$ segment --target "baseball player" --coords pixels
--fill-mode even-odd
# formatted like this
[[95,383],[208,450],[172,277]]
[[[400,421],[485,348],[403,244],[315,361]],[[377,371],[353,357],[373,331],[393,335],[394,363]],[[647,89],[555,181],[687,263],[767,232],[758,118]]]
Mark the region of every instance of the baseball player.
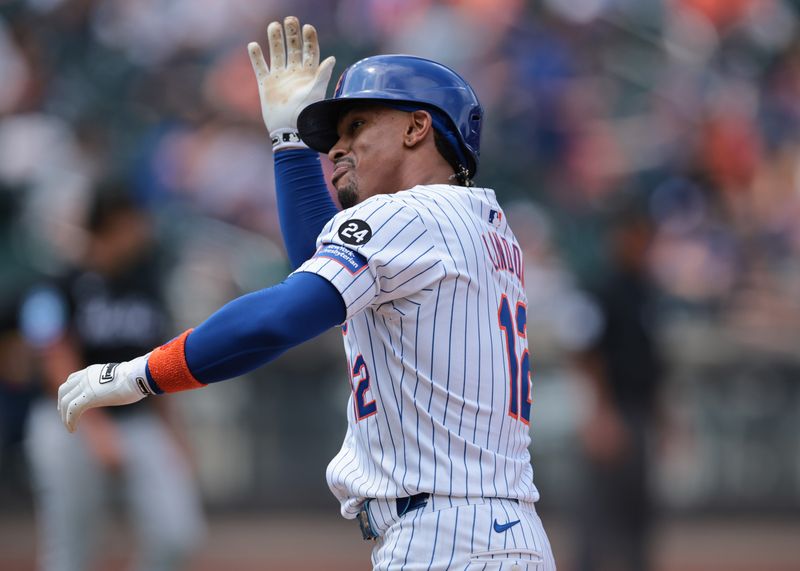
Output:
[[172,571],[184,568],[202,537],[204,525],[200,501],[168,404],[154,399],[126,407],[92,411],[83,420],[80,433],[69,436],[51,410],[56,390],[69,372],[97,361],[115,361],[137,356],[163,340],[168,321],[160,285],[149,278],[159,268],[149,217],[129,197],[125,183],[107,182],[96,185],[96,194],[86,220],[86,248],[78,263],[59,278],[30,291],[20,310],[21,327],[29,344],[36,349],[42,377],[41,389],[28,417],[26,439],[37,517],[40,571],[79,571],[92,568],[103,551],[103,522],[109,511],[112,490],[120,491],[136,542],[135,569],[143,571]]
[[[273,140],[281,225],[290,259],[298,267],[283,283],[233,300],[195,328],[133,361],[93,365],[71,375],[59,390],[59,411],[68,430],[74,430],[83,412],[92,407],[128,404],[156,394],[199,388],[250,370],[334,326],[341,326],[349,375],[348,429],[341,449],[328,466],[327,479],[345,518],[358,520],[364,537],[375,541],[372,556],[373,569],[555,569],[552,553],[534,504],[538,497],[530,464],[531,358],[527,347],[523,260],[518,244],[492,191],[472,184],[478,166],[482,108],[472,88],[452,70],[435,62],[411,56],[385,55],[362,59],[344,71],[331,98],[323,99],[335,60],[328,58],[320,64],[316,31],[291,17],[269,25],[270,66],[255,42],[248,47],[259,85],[263,116]],[[331,179],[344,210],[338,212],[326,190],[317,152],[326,152],[335,166]],[[286,405],[306,410],[316,404],[296,401]]]

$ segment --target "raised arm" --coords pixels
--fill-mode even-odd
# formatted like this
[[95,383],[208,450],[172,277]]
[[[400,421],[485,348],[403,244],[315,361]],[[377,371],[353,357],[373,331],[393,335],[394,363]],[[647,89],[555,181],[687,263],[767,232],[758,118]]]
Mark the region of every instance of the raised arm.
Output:
[[306,25],[301,28],[298,18],[292,16],[285,18],[283,26],[278,22],[272,22],[267,29],[270,57],[269,67],[258,43],[252,41],[247,47],[258,85],[263,119],[272,139],[275,164],[275,177],[279,218],[285,245],[292,267],[296,268],[313,255],[317,238],[325,223],[339,211],[327,190],[318,153],[309,149],[300,139],[297,128],[297,118],[301,110],[311,103],[323,99],[335,62],[333,57],[326,58],[320,65],[317,34],[314,26]]
[[316,240],[325,225],[339,211],[329,193],[323,177],[318,152],[308,149],[292,149],[275,152],[275,172],[278,212],[282,236],[292,268],[295,269],[312,256],[316,249]]

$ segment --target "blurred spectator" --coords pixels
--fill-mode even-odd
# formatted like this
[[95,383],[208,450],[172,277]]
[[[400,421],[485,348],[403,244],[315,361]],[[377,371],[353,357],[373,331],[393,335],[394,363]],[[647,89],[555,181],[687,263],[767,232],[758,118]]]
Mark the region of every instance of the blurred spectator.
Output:
[[111,183],[100,188],[88,218],[86,247],[79,266],[54,282],[33,289],[22,307],[22,327],[30,343],[38,349],[44,386],[29,418],[28,445],[40,533],[39,565],[42,570],[88,570],[100,545],[102,516],[109,506],[108,484],[120,484],[138,541],[136,569],[150,571],[182,568],[199,539],[203,526],[200,507],[186,454],[165,401],[144,401],[138,406],[90,412],[85,425],[74,436],[66,432],[55,410],[55,392],[70,372],[96,362],[119,362],[145,352],[165,339],[168,324],[157,278],[161,274],[152,240],[150,219],[131,202],[124,185]]
[[[16,304],[2,303],[0,307],[0,498],[4,498],[2,492],[9,490],[17,493],[22,489],[23,475],[22,468],[23,464],[22,446],[25,420],[34,394],[33,380],[33,355],[19,331]],[[6,497],[0,501],[7,501],[11,498]]]
[[596,298],[602,322],[595,339],[579,357],[587,381],[591,404],[580,434],[586,461],[583,492],[578,507],[579,527],[578,570],[583,571],[601,570],[644,571],[650,569],[650,534],[652,526],[652,501],[649,489],[648,443],[655,424],[658,390],[663,378],[662,362],[655,336],[654,318],[656,294],[648,276],[647,257],[653,231],[649,220],[640,213],[625,210],[610,229],[611,268],[605,282],[597,289]]

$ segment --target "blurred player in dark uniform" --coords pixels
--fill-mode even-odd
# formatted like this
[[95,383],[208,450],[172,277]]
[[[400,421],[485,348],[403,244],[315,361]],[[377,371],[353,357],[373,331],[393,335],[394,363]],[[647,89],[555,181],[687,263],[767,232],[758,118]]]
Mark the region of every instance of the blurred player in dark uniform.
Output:
[[109,483],[119,484],[140,546],[135,568],[148,571],[180,569],[203,530],[199,501],[186,459],[170,426],[164,402],[144,401],[133,406],[91,411],[79,432],[80,438],[69,437],[53,414],[57,386],[68,372],[97,361],[120,362],[140,354],[162,340],[167,332],[168,321],[161,295],[152,239],[151,223],[146,214],[137,208],[118,184],[101,189],[88,217],[86,251],[81,265],[56,282],[33,290],[22,307],[22,324],[28,340],[40,350],[44,390],[30,417],[28,447],[32,467],[40,535],[40,568],[47,571],[77,571],[89,569],[102,537],[99,524],[105,510]]
[[631,206],[618,211],[610,235],[611,268],[606,280],[596,291],[596,300],[602,319],[602,326],[593,343],[580,357],[589,384],[593,404],[581,434],[587,466],[584,493],[580,502],[580,532],[579,571],[609,570],[644,571],[648,569],[649,534],[652,518],[651,498],[648,489],[648,445],[654,426],[658,389],[663,376],[662,365],[655,336],[654,308],[656,292],[648,276],[647,263],[653,230],[649,218],[638,208]]
[[32,353],[19,332],[18,323],[18,300],[12,295],[0,301],[0,506],[19,497],[19,491],[27,487],[22,448],[25,421],[34,392],[32,385],[32,370],[33,362]]

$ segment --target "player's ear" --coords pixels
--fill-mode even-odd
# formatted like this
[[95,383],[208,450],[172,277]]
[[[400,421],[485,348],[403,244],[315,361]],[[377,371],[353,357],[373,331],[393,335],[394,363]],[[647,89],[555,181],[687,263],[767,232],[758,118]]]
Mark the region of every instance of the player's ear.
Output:
[[408,121],[404,135],[404,144],[409,148],[415,146],[425,139],[432,130],[432,120],[431,115],[426,111],[418,110],[408,114]]

